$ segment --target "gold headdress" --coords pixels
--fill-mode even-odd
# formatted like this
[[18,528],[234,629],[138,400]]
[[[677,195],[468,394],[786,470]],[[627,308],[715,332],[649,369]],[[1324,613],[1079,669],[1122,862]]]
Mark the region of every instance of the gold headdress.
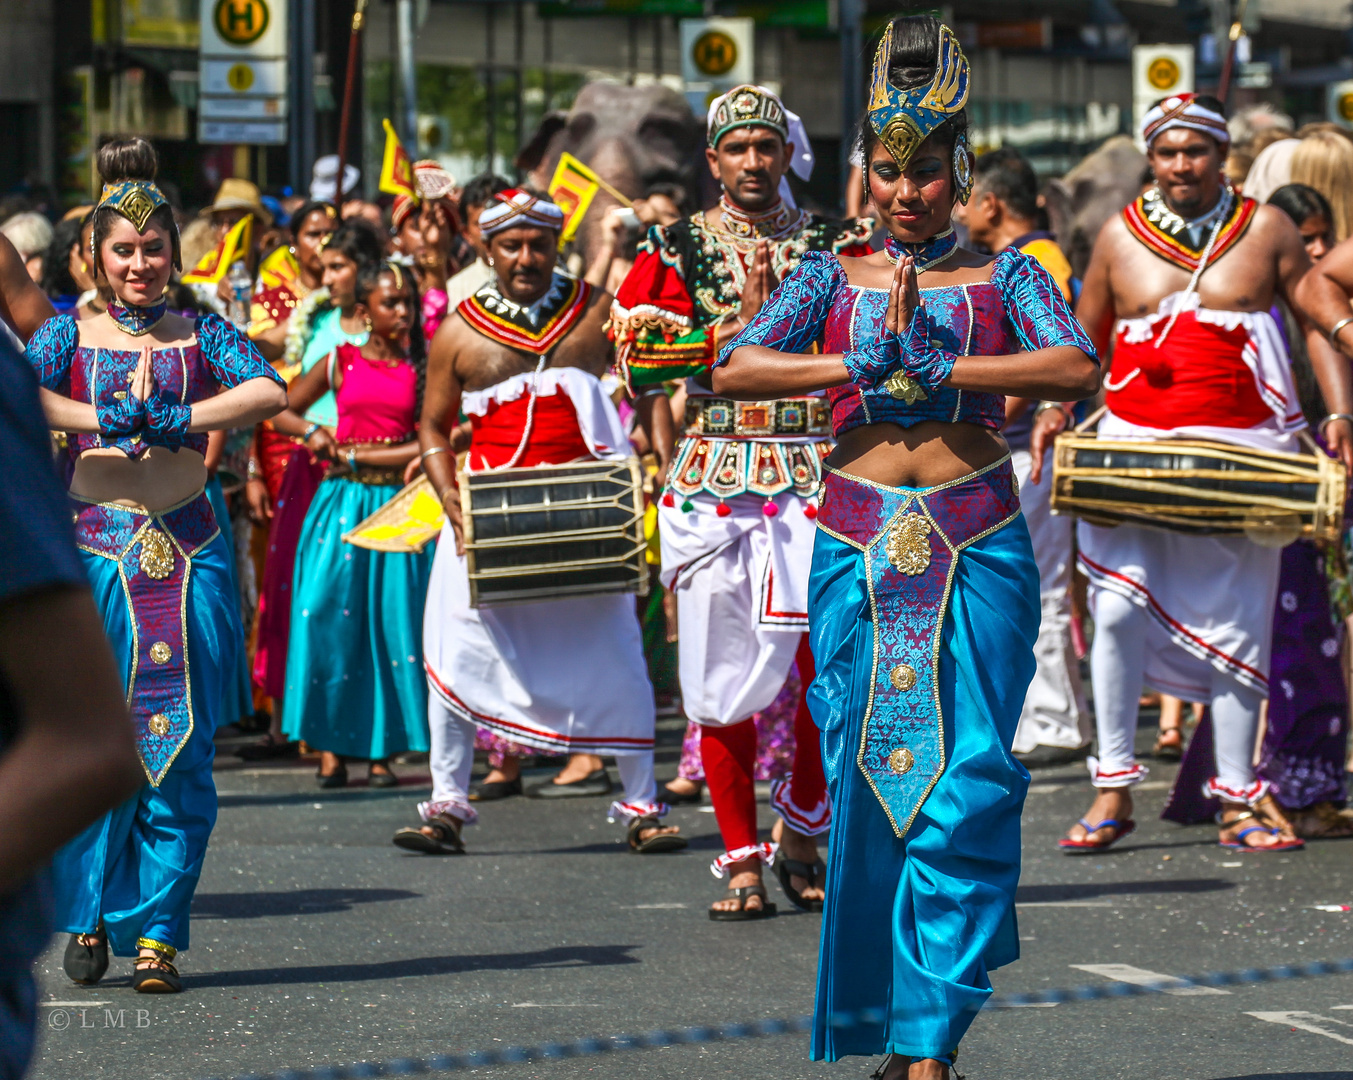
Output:
[[[160,206],[168,205],[168,201],[154,182],[143,180],[123,180],[116,183],[104,185],[96,211],[109,208],[127,219],[136,229],[138,233],[144,233],[151,216]],[[175,268],[180,270],[179,237],[177,226],[171,228],[173,258]],[[96,271],[101,267],[100,254],[96,249],[93,253]]]

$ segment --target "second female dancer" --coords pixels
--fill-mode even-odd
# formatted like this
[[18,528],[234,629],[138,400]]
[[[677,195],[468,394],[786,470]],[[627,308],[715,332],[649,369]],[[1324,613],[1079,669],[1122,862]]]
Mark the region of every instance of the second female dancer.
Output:
[[[1029,776],[1010,750],[1034,662],[1040,611],[1039,580],[1006,446],[1001,437],[1005,395],[1067,402],[1092,395],[1100,382],[1095,353],[1052,278],[1035,260],[1010,247],[993,259],[958,247],[951,223],[952,208],[972,190],[966,111],[970,69],[952,32],[929,15],[892,21],[877,50],[861,139],[868,193],[888,234],[885,251],[857,259],[810,252],[745,329],[723,348],[714,375],[715,393],[745,400],[828,392],[838,446],[827,461],[809,591],[810,637],[817,673],[807,698],[819,729],[833,810],[812,1058],[886,1053],[881,1080],[944,1080],[970,1023],[991,991],[987,972],[1019,956],[1013,901],[1020,868],[1020,818]],[[847,1027],[829,1021],[843,1012],[855,1018]]]

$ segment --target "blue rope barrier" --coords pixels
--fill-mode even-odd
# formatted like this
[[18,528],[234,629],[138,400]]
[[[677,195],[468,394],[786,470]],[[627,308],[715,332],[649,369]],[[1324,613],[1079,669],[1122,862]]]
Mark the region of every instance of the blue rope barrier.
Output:
[[[647,1033],[584,1037],[566,1043],[548,1042],[532,1047],[514,1047],[454,1054],[436,1054],[424,1059],[404,1058],[347,1065],[327,1065],[237,1076],[232,1080],[365,1080],[378,1077],[412,1076],[521,1063],[597,1056],[621,1050],[638,1050],[684,1044],[701,1044],[806,1032],[813,1027],[812,1015],[793,1018],[656,1030]],[[1033,992],[992,995],[983,1007],[992,1008],[1066,1003],[1158,994],[1189,987],[1221,987],[1353,973],[1353,957],[1348,959],[1165,978],[1143,984],[1111,982]],[[827,1021],[834,1029],[880,1023],[886,1018],[882,1010],[868,1009],[857,1012],[833,1014]]]

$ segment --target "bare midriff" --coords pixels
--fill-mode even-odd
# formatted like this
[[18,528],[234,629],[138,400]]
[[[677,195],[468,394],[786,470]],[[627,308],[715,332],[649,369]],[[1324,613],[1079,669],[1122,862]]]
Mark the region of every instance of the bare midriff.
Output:
[[927,488],[946,483],[988,466],[1009,452],[1005,440],[997,433],[979,424],[924,421],[907,428],[891,423],[867,424],[842,433],[835,449],[825,460],[828,465],[842,472],[891,487]]
[[182,447],[176,452],[163,447],[152,447],[136,458],[131,458],[119,450],[108,448],[88,450],[77,460],[70,487],[71,494],[93,501],[111,503],[152,512],[160,511],[180,503],[201,491],[209,476],[201,453]]

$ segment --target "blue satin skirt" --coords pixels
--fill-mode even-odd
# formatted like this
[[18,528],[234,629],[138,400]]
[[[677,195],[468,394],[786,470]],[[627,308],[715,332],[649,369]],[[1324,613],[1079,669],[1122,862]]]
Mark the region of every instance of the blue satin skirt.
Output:
[[[70,933],[90,933],[103,923],[114,955],[135,956],[139,937],[184,949],[189,946],[189,910],[217,814],[217,800],[212,773],[214,733],[237,674],[240,641],[239,605],[231,571],[232,549],[222,534],[193,554],[186,614],[194,728],[157,788],[147,783],[132,798],[98,820],[57,852],[52,865],[57,928]],[[112,649],[126,681],[133,665],[132,627],[116,561],[80,552]]]
[[[233,723],[254,713],[252,684],[249,660],[244,641],[244,632],[242,627],[234,675],[228,682],[220,710],[218,723],[222,725]],[[206,492],[218,523],[232,556],[229,563],[232,586],[239,597],[238,565],[235,556],[233,527],[223,490],[218,478],[213,477],[207,483]]]
[[379,760],[404,751],[426,751],[429,747],[426,680],[422,665],[422,623],[435,545],[418,554],[378,552],[343,542],[342,536],[400,492],[399,486],[371,485],[343,479],[327,479],[320,485],[303,525],[296,556],[282,726],[289,739],[305,741],[314,748],[357,759]]
[[[1029,776],[1010,750],[1034,664],[1033,647],[1040,624],[1039,579],[1026,524],[1018,517],[961,551],[941,632],[939,675],[946,767],[900,840],[857,763],[875,663],[873,626],[864,553],[819,530],[815,545],[809,597],[810,639],[818,671],[807,698],[823,739],[823,758],[833,809],[811,1058],[891,1054],[940,1058],[952,1053],[991,991],[987,971],[1019,958],[1014,900],[1020,869],[1020,818]],[[850,1027],[833,1027],[828,1019],[843,1011],[865,1018]]]

